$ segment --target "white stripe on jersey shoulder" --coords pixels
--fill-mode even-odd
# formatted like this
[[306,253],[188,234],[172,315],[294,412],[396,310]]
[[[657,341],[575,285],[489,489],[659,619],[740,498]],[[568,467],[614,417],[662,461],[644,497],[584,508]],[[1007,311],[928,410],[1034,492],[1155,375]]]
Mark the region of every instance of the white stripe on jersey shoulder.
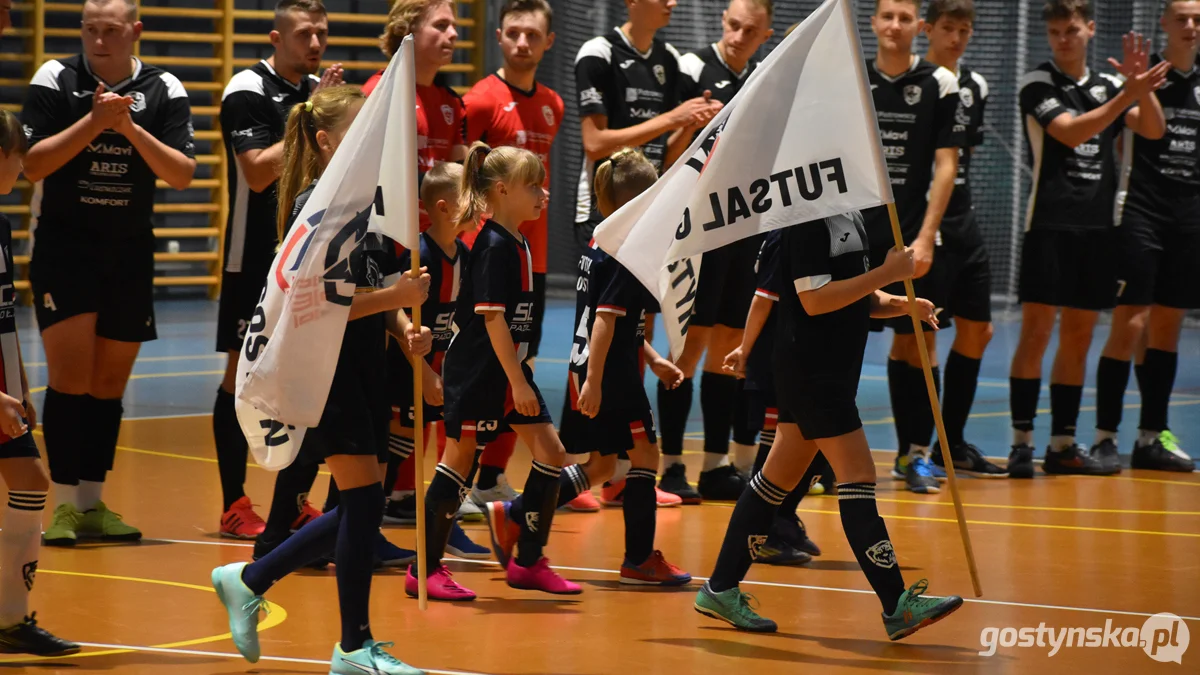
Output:
[[667,51],[674,56],[677,62],[683,58],[679,51],[675,47],[669,43],[663,43]]
[[188,95],[181,81],[174,75],[165,71],[160,73],[160,77],[165,84],[167,88],[169,98],[173,99],[178,98],[187,98]]
[[959,93],[959,85],[957,76],[945,67],[939,66],[935,70],[933,74],[939,85],[939,99],[951,95]]
[[58,77],[66,67],[57,59],[47,61],[37,70],[30,83],[31,86],[39,86],[57,91],[62,90],[58,81]]
[[253,70],[248,69],[240,72],[233,76],[230,80],[222,95],[222,101],[233,93],[242,92],[250,92],[265,96],[264,84],[262,76]]
[[695,53],[688,53],[679,59],[680,70],[685,74],[692,78],[695,82],[699,83],[705,65],[702,59]]
[[1109,82],[1115,87],[1119,89],[1123,87],[1125,81],[1124,77],[1107,73],[1100,73],[1100,77],[1103,78]]
[[321,80],[321,78],[315,75],[310,74],[309,76],[308,76],[311,83],[315,84],[319,84]]
[[794,280],[794,288],[797,293],[809,292],[817,290],[831,283],[832,279],[831,275],[818,275]]
[[976,83],[980,90],[981,97],[985,99],[989,96],[989,86],[985,78],[977,71],[971,71],[971,78]]
[[1037,69],[1025,74],[1019,81],[1018,91],[1021,91],[1028,86],[1035,84],[1045,84],[1053,86],[1054,85],[1052,74],[1041,69]]
[[578,52],[575,62],[577,65],[582,58],[595,57],[603,59],[607,63],[611,63],[612,57],[612,44],[606,37],[600,36],[585,42]]

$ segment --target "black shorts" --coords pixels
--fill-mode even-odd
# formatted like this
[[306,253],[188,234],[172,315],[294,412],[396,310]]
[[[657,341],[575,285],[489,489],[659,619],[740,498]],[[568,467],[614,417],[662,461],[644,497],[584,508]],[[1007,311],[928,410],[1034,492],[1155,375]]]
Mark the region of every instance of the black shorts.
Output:
[[795,423],[806,440],[838,437],[855,431],[862,427],[856,402],[858,380],[850,381],[844,378],[837,380],[822,378],[782,378],[777,382],[778,424]]
[[246,267],[242,272],[223,272],[219,303],[216,347],[216,351],[224,353],[239,351],[243,344],[246,331],[254,311],[262,297],[271,261],[267,261],[267,267],[258,266]]
[[560,431],[560,437],[568,454],[586,454],[597,451],[602,455],[614,455],[633,449],[638,440],[644,439],[651,444],[657,444],[653,413],[643,392],[644,408],[626,406],[616,409],[602,407],[596,418],[588,418],[577,410],[569,409],[565,411]]
[[532,315],[532,330],[528,344],[528,358],[537,357],[543,332],[543,324],[546,307],[546,289],[547,275],[543,273],[533,273],[533,280],[534,307]]
[[755,236],[703,253],[702,263],[694,309],[689,326],[711,327],[717,324],[740,330],[744,329],[747,315],[754,295],[756,283],[755,266],[762,236]]
[[339,455],[351,455],[374,456],[382,463],[388,461],[388,444],[391,410],[380,388],[353,381],[353,378],[338,378],[336,374],[327,402],[318,426],[307,431],[301,446],[298,459],[307,463],[319,464],[329,457]]
[[[403,428],[412,429],[415,425],[415,416],[413,371],[410,363],[404,355],[395,339],[389,336],[387,355],[388,385],[389,397],[392,413],[392,419],[398,421]],[[443,417],[443,406],[423,405],[423,420],[425,424],[441,421]]]
[[779,412],[775,391],[744,389],[744,402],[747,414],[747,423],[750,429],[756,432],[760,432],[764,430],[773,430],[778,426]]
[[465,435],[474,435],[477,445],[482,445],[496,439],[500,434],[511,430],[512,426],[539,424],[552,424],[553,420],[543,397],[533,378],[533,374],[528,365],[521,363],[522,371],[538,402],[539,412],[533,416],[520,415],[514,408],[511,386],[488,388],[464,392],[461,399],[445,407],[443,412],[446,437],[459,441]]
[[1025,232],[1020,266],[1019,299],[1021,303],[1033,303],[1084,310],[1095,311],[1110,309],[1115,306],[1118,288],[1115,255],[1117,227],[1085,231],[1032,230]]
[[1155,222],[1127,210],[1121,225],[1118,229],[1119,249],[1117,303],[1121,305],[1141,306],[1156,305],[1179,309],[1200,309],[1200,231],[1191,229],[1183,230],[1169,223]]
[[32,431],[28,431],[20,437],[14,439],[0,433],[0,459],[29,458],[40,458],[39,450],[34,440]]
[[[950,294],[947,280],[951,267],[951,262],[944,246],[939,246],[935,249],[933,263],[925,276],[913,280],[915,297],[928,300],[938,308],[947,308]],[[885,328],[892,328],[897,334],[913,334],[913,324],[908,314],[890,319],[871,319],[871,331],[880,332]],[[883,265],[890,248],[871,248],[869,252],[870,266],[875,269]],[[897,282],[884,287],[884,292],[903,297],[907,297],[903,282]],[[947,321],[939,323],[943,327],[950,325]],[[943,314],[939,314],[940,322]]]
[[112,340],[137,343],[151,341],[157,338],[153,297],[155,239],[149,232],[137,238],[114,241],[104,241],[92,236],[64,231],[63,226],[42,224],[35,232],[30,274],[36,316],[40,330],[44,331],[59,322],[83,314],[97,313],[96,336]]
[[[958,317],[971,321],[987,323],[992,321],[991,301],[992,277],[990,267],[990,257],[985,245],[981,244],[963,247],[945,246],[938,252],[946,258],[947,265],[945,282],[947,291],[946,305],[938,316],[940,327],[948,327],[953,317]],[[911,331],[911,320],[908,325]]]

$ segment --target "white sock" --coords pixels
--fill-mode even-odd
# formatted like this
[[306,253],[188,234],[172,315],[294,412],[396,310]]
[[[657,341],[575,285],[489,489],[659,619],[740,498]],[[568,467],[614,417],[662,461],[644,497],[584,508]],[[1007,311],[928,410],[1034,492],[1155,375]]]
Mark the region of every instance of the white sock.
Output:
[[618,459],[615,470],[608,482],[612,483],[616,483],[625,479],[629,470],[631,467],[631,461],[626,459]]
[[56,508],[64,504],[69,504],[78,509],[78,486],[55,483],[53,485],[56,502]]
[[1063,435],[1061,436],[1051,436],[1051,449],[1056,452],[1075,446],[1076,440],[1074,436]]
[[21,622],[29,614],[28,597],[33,585],[37,567],[41,530],[41,523],[48,493],[44,491],[9,491],[8,505],[6,510],[3,530],[0,534],[0,627],[9,627]]
[[722,453],[709,453],[705,452],[703,458],[702,472],[710,471],[729,464],[729,459],[728,454]]
[[662,457],[663,472],[675,465],[684,465],[682,455],[668,455],[664,454]]
[[733,442],[732,447],[734,465],[742,472],[748,472],[752,469],[757,456],[758,445],[745,445]]
[[1013,437],[1013,446],[1024,445],[1033,446],[1033,430],[1027,431],[1016,429],[1012,429]]
[[1137,447],[1146,447],[1154,443],[1160,435],[1161,431],[1153,431],[1141,429],[1136,442]]
[[910,444],[908,454],[910,458],[914,458],[918,456],[928,459],[929,453],[929,448]]
[[80,480],[77,496],[77,503],[78,507],[81,512],[94,508],[101,500],[104,483],[102,482]]
[[1109,431],[1097,429],[1096,431],[1095,444],[1099,444],[1105,440],[1110,440],[1115,443],[1117,439],[1117,433]]

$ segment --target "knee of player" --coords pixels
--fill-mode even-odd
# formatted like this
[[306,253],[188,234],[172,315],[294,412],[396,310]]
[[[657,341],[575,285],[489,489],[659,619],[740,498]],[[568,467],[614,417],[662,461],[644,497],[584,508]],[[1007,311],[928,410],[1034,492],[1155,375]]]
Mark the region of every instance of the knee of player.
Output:
[[10,491],[35,492],[45,492],[49,490],[50,480],[45,468],[37,458],[28,458],[28,462],[22,461],[20,470],[16,475],[12,475],[13,472],[7,472],[4,476]]
[[631,468],[647,468],[657,471],[660,458],[660,452],[657,444],[653,444],[647,443],[643,445],[639,443],[632,449],[628,451]]

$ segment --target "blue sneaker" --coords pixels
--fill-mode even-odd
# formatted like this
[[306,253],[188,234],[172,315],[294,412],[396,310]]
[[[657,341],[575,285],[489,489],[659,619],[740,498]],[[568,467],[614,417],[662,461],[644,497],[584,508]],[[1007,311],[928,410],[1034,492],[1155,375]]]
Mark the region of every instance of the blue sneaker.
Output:
[[227,610],[232,638],[240,654],[249,662],[256,663],[260,657],[260,650],[257,633],[260,609],[269,613],[269,606],[262,597],[254,594],[243,582],[241,576],[247,563],[235,563],[214,569],[211,576],[212,584],[221,602]]
[[389,654],[385,649],[394,646],[393,642],[377,642],[373,640],[366,640],[361,649],[349,652],[342,651],[340,643],[336,645],[331,662],[330,675],[425,675],[425,671],[409,666]]
[[936,494],[940,492],[939,482],[933,473],[933,465],[922,452],[911,452],[907,458],[905,479],[908,490],[920,494]]
[[392,543],[380,532],[377,537],[375,544],[376,567],[403,567],[416,560],[416,552],[398,547]]
[[491,550],[472,541],[461,527],[456,522],[452,527],[446,549],[450,554],[462,558],[476,560],[490,559],[491,555]]

